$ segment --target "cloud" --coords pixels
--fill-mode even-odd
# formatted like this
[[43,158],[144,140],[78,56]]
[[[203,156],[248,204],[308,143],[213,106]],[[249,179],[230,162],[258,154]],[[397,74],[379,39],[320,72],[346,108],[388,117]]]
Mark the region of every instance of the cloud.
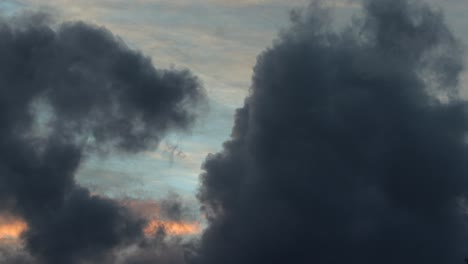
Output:
[[130,199],[125,199],[120,201],[121,204],[146,220],[146,224],[144,230],[145,237],[138,243],[134,243],[125,247],[116,248],[113,253],[106,263],[120,264],[173,263],[186,263],[185,256],[195,243],[193,239],[201,232],[201,223],[199,214],[194,211],[193,204],[185,200],[179,195],[172,193],[165,198],[157,201],[152,200]]
[[[192,239],[199,235],[202,230],[202,223],[196,207],[192,202],[184,199],[175,193],[171,193],[159,201],[126,198],[121,200],[114,200],[117,204],[142,220],[143,225],[142,230],[144,235],[136,239],[131,243],[119,245],[104,251],[100,259],[93,259],[91,263],[120,263],[124,264],[135,263],[170,263],[185,263],[184,255],[188,247],[194,243]],[[5,214],[0,216],[0,261],[7,263],[23,263],[27,264],[38,263],[27,251],[21,237],[28,228],[26,221],[14,216]],[[75,224],[82,225],[78,222],[85,221],[90,229],[99,222],[99,219],[89,219],[97,221],[86,221],[81,215]],[[82,234],[76,233],[72,230],[60,230],[69,235],[75,235],[74,239],[79,239]],[[91,194],[91,197],[102,200],[107,198],[97,194]]]
[[[91,261],[103,263],[113,258],[115,248],[127,247],[142,240],[146,221],[114,200],[90,194],[88,190],[75,183],[75,173],[90,153],[96,151],[104,154],[110,151],[115,152],[135,153],[155,148],[168,131],[184,131],[190,128],[198,113],[196,108],[204,99],[204,91],[196,77],[186,70],[156,69],[149,58],[130,48],[121,40],[106,29],[79,22],[54,24],[50,16],[34,13],[0,20],[0,105],[0,210],[8,212],[24,220],[28,228],[23,234],[26,255],[30,255],[36,263],[58,264]],[[14,263],[15,256],[7,256],[9,263]]]
[[201,231],[200,223],[196,222],[185,222],[171,221],[151,220],[145,228],[144,231],[145,235],[150,236],[158,235],[156,234],[161,231],[169,235],[176,236],[198,235]]
[[[151,5],[165,5],[177,7],[181,7],[197,5],[226,6],[234,7],[239,6],[272,5],[284,5],[286,6],[308,4],[309,0],[293,0],[286,2],[278,0],[240,0],[236,1],[232,0],[135,0],[130,3],[124,0],[100,0],[96,1],[88,0],[83,0],[78,2],[70,0],[53,0],[51,1],[54,5],[71,6],[84,6],[96,8],[112,8],[119,9],[123,7],[148,6]],[[355,0],[332,0],[328,1],[323,1],[326,5],[349,7],[359,2]],[[39,0],[16,0],[12,2],[31,5],[43,5],[44,3]]]
[[[107,0],[89,1],[52,0],[47,2],[34,0],[19,0],[21,9],[38,9],[55,10],[62,20],[82,20],[104,25],[125,38],[128,43],[133,44],[155,58],[158,65],[176,65],[190,68],[207,84],[209,95],[218,102],[227,103],[239,107],[245,97],[256,56],[268,43],[285,20],[285,15],[290,8],[303,6],[309,0],[293,0],[289,1],[263,0],[232,1],[228,0],[151,0],[135,1]],[[359,1],[349,0],[326,0],[325,4],[344,9],[353,8]],[[204,52],[208,45],[212,52]]]
[[143,230],[145,235],[150,238],[157,237],[161,232],[170,237],[191,236],[198,235],[201,231],[201,219],[199,215],[196,211],[198,208],[189,202],[184,200],[181,196],[175,193],[170,193],[163,199],[157,201],[153,200],[132,199],[128,198],[119,202],[125,207],[128,208],[135,213],[135,215],[141,216],[146,222],[145,226]]
[[27,225],[23,220],[7,214],[2,214],[4,215],[0,215],[0,244],[3,242],[9,243],[7,242],[12,241],[14,242],[19,239],[21,234],[27,229]]
[[224,150],[207,158],[204,165],[205,173],[201,175],[202,184],[199,195],[209,222],[200,246],[191,263],[203,264],[220,263],[381,263],[455,263],[463,261],[468,239],[466,213],[462,205],[468,188],[467,167],[468,149],[466,143],[467,123],[467,103],[459,98],[458,78],[463,66],[460,45],[447,27],[440,12],[416,1],[392,0],[364,1],[364,11],[342,31],[332,31],[326,9],[315,3],[306,11],[293,12],[291,28],[282,32],[272,46],[259,55],[253,79],[251,94],[237,113],[231,139],[224,144]]

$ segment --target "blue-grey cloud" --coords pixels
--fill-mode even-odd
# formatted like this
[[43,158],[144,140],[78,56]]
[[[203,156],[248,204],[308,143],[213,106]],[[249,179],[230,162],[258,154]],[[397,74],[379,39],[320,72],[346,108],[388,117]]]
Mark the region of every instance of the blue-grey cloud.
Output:
[[193,264],[234,263],[346,263],[359,264],[382,263],[462,263],[468,242],[466,210],[462,207],[468,187],[468,150],[466,139],[468,128],[467,103],[458,98],[458,77],[463,67],[460,45],[447,26],[441,13],[417,1],[393,0],[366,0],[362,15],[356,18],[342,31],[333,31],[326,11],[315,4],[306,12],[292,12],[292,27],[283,32],[273,45],[258,57],[250,96],[246,100],[244,107],[238,110],[231,139],[224,144],[224,151],[207,157],[199,196],[208,217],[209,225],[194,256]]
[[119,151],[131,153],[154,148],[168,131],[189,129],[196,115],[194,106],[204,99],[204,92],[196,77],[186,70],[172,70],[156,69],[149,58],[134,50],[128,48],[125,43],[106,29],[79,22],[58,24],[53,24],[47,15],[37,14],[29,14],[19,17],[0,19],[0,124],[0,209],[8,211],[24,219],[28,225],[28,229],[23,235],[26,248],[37,263],[58,264],[88,261],[104,261],[108,258],[107,254],[115,248],[139,241],[142,235],[143,221],[113,200],[93,195],[86,189],[75,183],[75,173],[86,156],[86,150]]

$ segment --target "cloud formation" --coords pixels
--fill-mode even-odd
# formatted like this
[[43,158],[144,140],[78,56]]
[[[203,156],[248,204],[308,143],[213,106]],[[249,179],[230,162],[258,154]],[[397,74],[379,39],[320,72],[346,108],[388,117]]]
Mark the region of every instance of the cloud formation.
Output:
[[[134,50],[130,49],[117,37],[105,29],[79,22],[54,24],[47,15],[30,14],[23,16],[0,20],[0,129],[0,209],[15,215],[24,220],[29,228],[22,235],[28,252],[34,259],[34,263],[58,264],[91,261],[102,263],[109,258],[108,253],[115,249],[141,240],[145,221],[115,201],[94,195],[75,183],[74,175],[89,151],[121,151],[130,153],[154,149],[169,130],[185,130],[189,128],[197,114],[195,106],[204,100],[204,92],[198,80],[189,71],[156,69],[149,58]],[[2,262],[14,263],[15,254]]]
[[196,255],[192,261],[197,264],[234,263],[357,263],[361,264],[382,263],[462,263],[468,242],[465,194],[468,188],[467,104],[458,97],[458,77],[463,67],[460,44],[447,27],[441,12],[417,1],[395,0],[365,0],[362,14],[358,16],[341,32],[332,31],[328,11],[315,2],[304,12],[296,11],[291,14],[292,25],[266,50],[258,57],[250,95],[237,113],[231,139],[224,144],[224,150],[207,158],[199,195],[209,222]]

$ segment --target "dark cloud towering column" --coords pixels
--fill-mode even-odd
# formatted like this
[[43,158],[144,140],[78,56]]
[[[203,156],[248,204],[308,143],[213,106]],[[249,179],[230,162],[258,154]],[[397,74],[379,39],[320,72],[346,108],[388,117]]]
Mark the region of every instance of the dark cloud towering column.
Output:
[[468,189],[468,150],[466,140],[468,128],[466,103],[458,98],[458,75],[462,69],[460,45],[445,24],[441,13],[416,1],[392,0],[374,0],[364,2],[363,14],[341,32],[332,31],[326,11],[314,3],[307,12],[292,13],[292,26],[281,34],[273,46],[261,54],[255,67],[251,94],[237,114],[231,139],[224,144],[224,150],[207,158],[199,196],[209,220],[209,226],[204,234],[194,262],[199,264],[312,263],[392,264],[397,263],[461,263],[468,250],[468,244],[465,196]]
[[112,200],[90,195],[89,191],[77,185],[73,176],[85,157],[85,150],[114,151],[139,151],[155,147],[166,132],[172,129],[187,129],[197,114],[193,107],[204,97],[204,92],[196,78],[189,71],[157,70],[148,57],[128,48],[122,41],[105,29],[81,23],[50,24],[46,16],[33,15],[0,22],[0,209],[20,216],[28,223],[28,229],[24,236],[27,250],[36,258],[38,263],[57,264],[81,263],[85,260],[100,263],[107,260],[107,254],[116,247],[135,242],[142,234],[143,221]]

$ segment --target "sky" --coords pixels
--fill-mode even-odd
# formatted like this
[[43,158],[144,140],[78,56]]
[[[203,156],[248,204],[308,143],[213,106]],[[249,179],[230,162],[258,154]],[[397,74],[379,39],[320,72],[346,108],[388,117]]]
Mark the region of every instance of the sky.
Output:
[[7,14],[25,11],[43,10],[54,15],[54,19],[67,21],[82,20],[107,28],[119,36],[131,47],[142,51],[146,56],[150,56],[157,67],[165,68],[170,67],[191,69],[201,80],[208,94],[209,100],[208,109],[189,133],[173,134],[161,143],[160,149],[137,155],[126,156],[112,155],[101,158],[94,157],[86,162],[77,177],[80,182],[95,191],[112,196],[125,196],[145,198],[159,198],[173,191],[191,198],[198,188],[198,176],[201,171],[201,164],[208,153],[213,153],[220,149],[223,141],[230,135],[235,108],[241,106],[250,86],[250,81],[257,54],[270,44],[277,32],[288,20],[288,13],[291,8],[302,5],[304,1],[289,1],[285,4],[280,1],[139,1],[18,1],[2,1],[1,9]]
[[[465,67],[468,33],[466,0],[427,0],[436,7],[428,11],[409,0],[327,0],[318,5],[306,0],[78,0],[0,0],[0,16],[18,32],[39,25],[39,33],[27,32],[24,42],[27,47],[45,42],[45,53],[32,58],[40,77],[24,77],[13,68],[10,81],[8,67],[0,65],[0,80],[15,84],[18,92],[5,91],[15,103],[1,102],[14,118],[0,116],[0,121],[8,124],[0,134],[14,142],[15,147],[0,142],[0,154],[15,150],[11,159],[0,156],[0,182],[8,186],[0,190],[0,223],[0,232],[13,237],[24,231],[26,253],[16,249],[3,250],[0,243],[0,255],[12,263],[132,263],[260,263],[302,263],[313,247],[318,263],[337,263],[341,260],[331,255],[338,250],[353,263],[374,263],[391,247],[396,254],[382,263],[453,263],[464,254],[468,231],[465,224],[467,183],[462,175],[468,171],[464,162],[468,152],[461,141],[466,141],[465,113],[462,109],[468,98],[468,71]],[[44,137],[14,135],[11,131],[27,131],[22,124],[53,124]],[[192,260],[185,262],[187,244],[166,238],[195,235],[201,235]],[[13,65],[22,59],[21,40],[17,45],[0,47],[17,55],[8,57],[4,65]],[[39,123],[28,119],[27,99],[40,105]],[[167,108],[153,108],[146,83],[156,87],[157,102]],[[70,73],[61,70],[74,63],[73,56],[86,58]],[[104,219],[87,230],[88,219]],[[28,73],[29,61],[17,67]],[[42,181],[33,177],[44,173],[51,174]],[[84,90],[74,102],[75,88]],[[15,167],[17,163],[26,163],[25,170]],[[35,16],[47,13],[45,22]],[[419,249],[416,253],[407,251],[411,246]],[[37,194],[34,184],[44,187]],[[29,148],[36,150],[29,154],[21,152]],[[49,159],[60,165],[48,166]],[[28,85],[37,89],[23,90]]]
[[[52,14],[57,21],[83,20],[107,28],[120,37],[131,47],[142,51],[146,56],[150,56],[156,67],[165,68],[171,67],[191,69],[201,80],[208,94],[208,109],[201,117],[192,131],[168,136],[161,144],[161,148],[141,154],[128,156],[111,155],[104,157],[97,156],[90,159],[82,167],[77,177],[79,182],[95,191],[112,197],[161,198],[171,192],[177,192],[191,200],[199,187],[198,177],[201,172],[201,165],[207,154],[221,150],[222,142],[230,135],[235,109],[241,106],[249,90],[252,71],[257,55],[266,47],[270,45],[276,34],[287,23],[290,9],[304,7],[308,2],[303,0],[287,1],[161,1],[157,0],[135,1],[104,0],[100,1],[7,1],[2,2],[1,8],[5,14],[13,14],[19,12],[41,10]],[[333,3],[338,7],[337,12],[350,16],[355,8],[355,3],[345,1]]]
[[[309,1],[303,0],[280,1],[270,0],[257,1],[199,0],[195,1],[183,0],[172,1],[154,0],[122,1],[118,0],[78,1],[56,0],[51,1],[29,0],[3,0],[0,7],[3,13],[9,15],[21,12],[28,12],[40,10],[53,14],[53,19],[59,21],[84,21],[105,27],[120,37],[131,47],[139,50],[151,58],[155,66],[161,68],[173,67],[191,69],[203,83],[208,95],[208,108],[200,118],[192,132],[172,133],[161,144],[159,149],[136,155],[127,156],[113,155],[92,157],[82,166],[77,178],[80,183],[99,193],[114,197],[160,198],[171,192],[176,192],[188,198],[192,198],[199,186],[198,176],[201,172],[201,165],[207,154],[220,150],[223,142],[230,135],[235,109],[242,105],[251,84],[252,70],[258,54],[272,43],[279,31],[286,26],[290,10],[304,8]],[[468,39],[468,31],[464,19],[467,9],[461,0],[450,0],[443,3],[443,7],[449,22],[457,32],[459,37]],[[359,1],[341,0],[339,1],[325,1],[326,5],[333,6],[336,19],[334,22],[338,27],[359,11]],[[437,5],[441,5],[440,1],[432,1]]]

